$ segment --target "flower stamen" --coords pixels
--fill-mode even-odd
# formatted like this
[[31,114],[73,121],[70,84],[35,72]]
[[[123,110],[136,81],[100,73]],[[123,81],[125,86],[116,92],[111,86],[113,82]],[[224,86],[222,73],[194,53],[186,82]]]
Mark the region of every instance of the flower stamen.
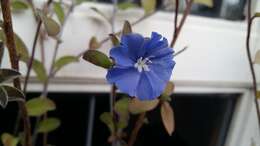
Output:
[[148,63],[152,63],[151,59],[150,61],[148,57],[143,59],[143,57],[140,57],[135,64],[134,67],[137,68],[138,72],[146,71],[150,71],[149,66],[148,68]]

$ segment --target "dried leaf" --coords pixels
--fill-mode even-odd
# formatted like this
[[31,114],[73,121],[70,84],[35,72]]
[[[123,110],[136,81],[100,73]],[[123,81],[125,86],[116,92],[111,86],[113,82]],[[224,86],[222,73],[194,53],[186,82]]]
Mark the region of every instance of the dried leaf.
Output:
[[141,4],[143,8],[144,9],[146,14],[148,14],[154,11],[155,11],[156,5],[156,0],[141,0]]
[[8,96],[6,92],[3,87],[0,86],[0,107],[1,105],[4,109],[7,105],[8,103]]
[[116,35],[114,34],[109,34],[110,38],[111,41],[114,46],[118,46],[120,43],[120,42]]
[[21,76],[21,74],[15,70],[11,69],[6,69],[2,68],[1,70],[0,68],[0,83],[1,83],[12,80]]
[[37,97],[39,98],[34,98],[26,102],[26,106],[28,113],[29,116],[40,116],[49,111],[52,111],[56,109],[56,107],[55,103],[51,100],[47,98],[43,97]]
[[65,23],[64,22],[65,15],[62,7],[60,2],[54,2],[53,4],[54,12],[55,12],[58,19],[60,23],[61,24]]
[[214,5],[213,1],[214,0],[194,0],[194,3],[196,3],[204,5],[212,8],[214,6],[213,3]]
[[19,142],[19,138],[16,137],[8,133],[3,133],[1,136],[1,140],[4,146],[17,146]]
[[55,62],[54,67],[54,69],[56,72],[65,66],[71,63],[78,62],[79,60],[77,56],[64,56],[60,58]]
[[260,66],[260,51],[259,49],[256,53],[254,62],[255,64],[259,64]]
[[153,110],[159,103],[159,100],[158,99],[147,101],[140,101],[139,99],[135,98],[131,100],[130,99],[129,108],[130,113],[135,114],[137,114]]
[[131,25],[129,21],[125,21],[124,24],[122,31],[122,35],[125,35],[133,32],[132,31]]
[[163,102],[161,106],[161,115],[162,121],[166,130],[169,135],[172,135],[173,131],[174,133],[175,128],[174,113],[172,108],[168,102]]
[[39,126],[37,130],[38,133],[48,133],[52,131],[53,131],[59,127],[61,123],[59,119],[55,118],[48,118],[44,120],[39,123]]
[[96,37],[92,37],[89,42],[89,49],[95,49],[93,50],[97,49],[101,46],[99,42],[98,42]]
[[83,59],[93,64],[107,69],[112,67],[113,65],[112,61],[103,53],[96,50],[89,50],[85,52],[83,56]]
[[105,112],[101,114],[100,119],[104,124],[106,124],[112,134],[115,133],[115,126],[113,122],[113,118],[111,114],[112,113],[106,112]]

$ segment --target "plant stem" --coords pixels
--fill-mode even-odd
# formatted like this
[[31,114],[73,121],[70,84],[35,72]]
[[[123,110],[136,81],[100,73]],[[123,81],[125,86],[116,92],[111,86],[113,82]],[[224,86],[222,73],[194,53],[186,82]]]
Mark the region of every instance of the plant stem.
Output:
[[27,91],[28,79],[29,81],[30,74],[32,67],[35,56],[36,47],[38,39],[39,33],[40,35],[40,30],[42,23],[42,22],[40,19],[37,25],[36,33],[34,39],[32,50],[31,56],[28,62],[28,67],[27,72],[25,78],[24,86],[23,90],[25,94]]
[[[178,12],[179,8],[179,0],[175,0],[175,12],[174,25],[174,29],[173,38],[176,38],[177,34],[178,26],[178,14],[179,10]],[[173,45],[173,41],[171,44],[171,47],[173,47],[174,43]]]
[[174,36],[173,38],[170,46],[173,47],[174,47],[175,44],[178,38],[184,24],[188,15],[190,14],[191,8],[194,0],[189,0],[189,2],[188,2],[183,14],[182,18],[178,27],[177,27],[175,34],[174,32]]
[[260,112],[257,94],[257,84],[255,72],[253,61],[251,55],[250,45],[250,41],[251,31],[252,23],[255,17],[252,17],[251,14],[251,0],[248,0],[248,21],[247,30],[246,45],[247,55],[249,63],[251,73],[252,77],[252,81],[254,93],[255,98],[254,100],[256,108],[258,121],[258,125],[260,125]]
[[[19,59],[17,55],[14,38],[14,34],[13,30],[11,14],[10,5],[10,1],[8,0],[1,0],[2,16],[3,14],[4,24],[4,30],[6,37],[7,47],[9,52],[9,56],[11,63],[12,68],[18,71],[19,71]],[[26,108],[24,102],[19,102],[19,107],[22,115],[23,121],[24,130],[25,136],[25,146],[32,146],[31,139],[31,127],[30,122]],[[16,78],[13,82],[13,83],[16,88],[21,89],[21,83],[19,78]]]
[[[143,16],[137,20],[132,23],[131,22],[131,26],[134,26],[152,16],[158,12],[156,11],[153,12]],[[108,37],[106,37],[99,42],[100,46],[101,46],[105,43],[110,40],[110,39],[109,35]],[[80,57],[87,51],[85,49],[84,51],[79,53],[77,56]],[[115,35],[119,35],[120,34],[122,30],[119,31],[114,33]]]
[[141,113],[139,116],[137,122],[136,120],[135,126],[131,134],[129,139],[128,144],[127,146],[133,146],[135,142],[139,132],[144,122],[145,117],[146,113]]

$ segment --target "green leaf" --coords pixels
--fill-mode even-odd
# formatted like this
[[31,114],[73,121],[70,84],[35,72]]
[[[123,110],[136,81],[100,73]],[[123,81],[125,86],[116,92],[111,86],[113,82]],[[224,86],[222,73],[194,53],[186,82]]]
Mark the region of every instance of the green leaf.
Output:
[[1,140],[4,146],[17,146],[19,142],[19,138],[16,137],[8,133],[3,133],[1,136]]
[[260,12],[256,12],[254,16],[256,17],[260,17]]
[[260,51],[259,49],[256,53],[254,61],[255,64],[259,64],[260,66]]
[[39,123],[39,126],[37,130],[38,133],[48,133],[52,131],[53,131],[59,127],[61,123],[59,119],[55,118],[48,118],[44,120]]
[[131,100],[130,99],[129,108],[130,113],[135,114],[139,114],[145,112],[150,111],[156,108],[156,107],[159,103],[159,100],[158,99],[146,101],[140,101],[139,99],[135,98]]
[[129,21],[125,21],[124,24],[122,31],[122,34],[125,35],[133,32],[132,31],[131,25]]
[[[27,63],[28,57],[29,59],[29,54],[27,46],[25,44],[19,36],[15,33],[14,36],[16,48],[17,54],[20,59],[26,63]],[[6,40],[4,32],[1,28],[0,31],[0,40],[2,40],[6,45]]]
[[15,0],[11,2],[11,8],[13,11],[17,11],[24,10],[29,8],[28,4],[22,1],[18,0]]
[[5,85],[4,85],[0,87],[3,87],[6,92],[8,96],[8,101],[24,101],[25,97],[24,93],[18,89],[14,87]]
[[119,100],[115,103],[115,105],[114,110],[118,113],[119,117],[119,120],[117,124],[117,128],[122,129],[126,128],[128,124],[129,114],[128,107],[129,109],[129,100],[130,102],[129,98],[123,98]]
[[50,17],[46,16],[42,11],[38,11],[38,13],[40,17],[43,22],[48,35],[54,37],[59,34],[60,30],[60,27],[58,23]]
[[112,113],[106,112],[105,112],[101,114],[100,119],[104,124],[106,124],[112,134],[115,133],[115,126],[113,122],[113,118],[111,114]]
[[169,81],[166,86],[164,90],[164,91],[160,97],[161,100],[167,101],[171,101],[171,99],[170,95],[173,93],[174,89],[174,83],[170,81]]
[[213,6],[213,0],[194,0],[194,3],[196,3],[204,5],[212,8]]
[[83,58],[83,59],[93,64],[107,69],[112,67],[113,65],[113,64],[109,58],[103,53],[96,50],[88,50],[84,53]]
[[257,99],[260,99],[260,91],[257,91],[257,95],[256,93]]
[[45,97],[37,97],[39,98],[34,98],[26,102],[26,106],[28,113],[29,116],[40,116],[44,114],[49,111],[52,111],[56,109],[56,107],[55,103],[51,100]]
[[21,76],[21,74],[15,70],[11,69],[6,69],[2,68],[1,70],[0,68],[0,83],[1,83],[12,80],[16,78]]
[[148,14],[154,11],[155,11],[156,5],[156,0],[141,0],[141,4],[145,12],[145,14]]
[[53,5],[54,11],[56,14],[61,24],[65,23],[64,22],[65,15],[62,7],[60,2],[54,2]]
[[78,57],[74,56],[64,56],[60,58],[54,63],[54,70],[57,71],[64,67],[65,66],[71,63],[78,62],[79,61]]
[[89,42],[89,49],[97,49],[101,46],[96,37],[91,37],[90,41]]
[[47,79],[47,75],[46,70],[44,66],[39,60],[35,59],[33,61],[32,67],[36,75],[36,76],[39,80],[39,81],[43,82]]
[[126,9],[138,7],[138,5],[137,5],[132,2],[124,2],[120,3],[117,5],[119,9],[126,10]]
[[111,41],[114,46],[116,46],[120,45],[120,41],[119,40],[115,34],[109,34],[110,38]]
[[6,92],[3,87],[0,86],[0,107],[1,105],[4,109],[7,105],[8,103],[8,96]]

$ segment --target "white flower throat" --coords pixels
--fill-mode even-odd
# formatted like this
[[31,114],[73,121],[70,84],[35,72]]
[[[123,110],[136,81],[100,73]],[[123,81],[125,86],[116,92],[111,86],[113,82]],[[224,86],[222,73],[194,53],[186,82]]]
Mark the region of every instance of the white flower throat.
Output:
[[149,66],[148,68],[148,63],[152,63],[151,59],[150,61],[148,57],[143,59],[143,57],[140,57],[135,64],[134,67],[137,68],[138,72],[146,71],[150,71]]

